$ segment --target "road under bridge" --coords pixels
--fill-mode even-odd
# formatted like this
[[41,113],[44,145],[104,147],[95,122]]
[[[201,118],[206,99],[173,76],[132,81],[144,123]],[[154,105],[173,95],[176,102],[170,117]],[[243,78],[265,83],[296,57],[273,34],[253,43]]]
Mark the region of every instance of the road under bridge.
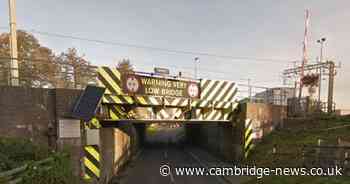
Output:
[[[122,171],[132,158],[140,149],[144,151],[143,158],[152,163],[157,163],[163,159],[158,154],[166,155],[169,162],[176,162],[180,164],[188,162],[195,164],[184,150],[169,147],[170,143],[175,143],[179,146],[194,149],[199,147],[207,151],[215,154],[223,160],[238,161],[246,156],[251,147],[252,137],[252,130],[250,125],[239,119],[236,113],[238,105],[236,100],[237,92],[237,84],[231,81],[184,79],[168,76],[157,76],[151,74],[136,72],[123,73],[115,69],[104,67],[98,69],[98,87],[94,89],[85,91],[79,101],[73,113],[75,117],[85,120],[83,136],[84,150],[84,166],[83,171],[85,179],[91,180],[101,183],[108,182]],[[168,131],[156,139],[159,145],[167,145],[167,151],[157,150],[150,150],[149,146],[155,146],[154,141],[150,141],[150,130],[154,129],[157,122],[160,127],[168,125],[173,128],[182,128],[183,132],[169,137],[163,137],[172,133],[172,131]],[[147,170],[148,162],[139,162],[138,170]],[[159,171],[151,176],[157,178]],[[204,176],[197,179],[205,181]],[[93,103],[98,107],[93,110]],[[160,182],[168,179],[162,178]],[[175,136],[184,137],[180,139]],[[100,91],[98,96],[96,92]],[[162,129],[158,129],[155,133]]]

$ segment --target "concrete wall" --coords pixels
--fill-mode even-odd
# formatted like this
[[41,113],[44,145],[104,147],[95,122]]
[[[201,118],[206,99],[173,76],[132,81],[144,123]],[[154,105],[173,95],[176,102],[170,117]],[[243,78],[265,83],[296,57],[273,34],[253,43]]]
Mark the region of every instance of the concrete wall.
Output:
[[236,161],[235,143],[236,143],[235,137],[234,126],[230,123],[218,123],[212,122],[214,123],[198,124],[190,124],[186,125],[186,135],[188,143],[192,144],[196,146],[199,146],[212,153],[226,160],[232,161]]
[[220,123],[194,124],[190,124],[186,126],[186,132],[189,143],[197,145],[222,158],[229,161],[238,162],[243,159],[244,129],[244,123],[246,119],[251,119],[253,123],[253,136],[256,140],[269,133],[278,126],[281,125],[286,117],[286,107],[268,104],[258,103],[247,103],[241,105],[240,112],[237,112],[231,123]]
[[139,144],[139,136],[134,125],[130,123],[118,123],[118,127],[114,128],[100,128],[100,138],[101,142],[100,144],[101,148],[102,162],[102,168],[101,181],[106,182],[110,181],[114,175],[116,175],[130,160],[133,156],[137,153]]
[[242,115],[243,119],[248,119],[252,120],[253,124],[253,133],[255,137],[255,139],[260,139],[265,135],[266,135],[272,131],[278,126],[283,126],[284,119],[286,119],[287,115],[287,110],[286,106],[273,105],[269,104],[259,103],[247,103],[242,105]]

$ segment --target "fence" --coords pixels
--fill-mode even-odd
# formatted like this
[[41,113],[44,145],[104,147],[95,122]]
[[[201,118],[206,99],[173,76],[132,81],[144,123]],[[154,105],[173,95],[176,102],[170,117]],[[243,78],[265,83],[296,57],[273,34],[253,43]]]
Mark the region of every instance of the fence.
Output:
[[296,152],[283,152],[277,149],[279,148],[275,144],[272,150],[273,160],[276,167],[300,167],[311,168],[315,167],[320,168],[324,168],[324,169],[333,167],[337,166],[342,168],[344,175],[350,176],[350,146],[332,145],[323,145],[322,140],[319,140],[317,145],[308,145],[296,146],[292,149]]
[[[327,105],[329,105],[325,102],[320,102],[310,99],[312,98],[306,97],[304,97],[299,100],[298,98],[289,98],[288,100],[287,113],[288,117],[303,117],[317,113],[327,112]],[[332,105],[332,112],[335,112],[336,105],[334,102]]]

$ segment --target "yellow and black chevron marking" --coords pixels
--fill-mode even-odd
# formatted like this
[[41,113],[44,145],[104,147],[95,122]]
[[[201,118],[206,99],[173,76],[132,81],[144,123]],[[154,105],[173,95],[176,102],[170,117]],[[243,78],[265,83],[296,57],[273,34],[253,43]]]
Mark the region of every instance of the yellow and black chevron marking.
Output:
[[180,108],[162,108],[164,109],[160,109],[156,114],[156,119],[162,120],[163,119],[180,119],[184,117],[181,117],[182,113],[182,109]]
[[253,140],[253,127],[252,120],[248,119],[247,118],[245,122],[244,135],[244,155],[246,159],[253,148],[254,147]]
[[128,117],[128,113],[126,112],[125,108],[119,105],[113,105],[109,107],[109,111],[110,117],[112,120],[129,119]]
[[205,120],[221,120],[222,118],[222,112],[220,110],[216,110],[212,109],[214,110],[210,110],[203,116]]
[[84,147],[84,171],[85,171],[84,175],[84,179],[85,179],[89,180],[94,178],[98,180],[100,177],[100,154],[99,147],[96,145],[88,145]]
[[102,103],[107,104],[134,104],[135,102],[133,98],[134,97],[123,95],[111,95],[105,94],[102,99]]
[[172,116],[173,119],[177,119],[175,118],[179,119],[184,118],[180,116],[182,116],[182,109],[180,108],[175,108],[173,113]]
[[166,106],[180,107],[184,107],[188,105],[189,101],[189,99],[187,98],[180,98],[166,97],[165,99],[164,97],[164,102]]
[[201,80],[200,86],[201,88],[201,100],[212,101],[218,101],[223,102],[221,101],[231,102],[235,101],[237,93],[237,86],[234,82],[218,80]]
[[121,73],[116,69],[114,69],[106,67],[100,67],[98,68],[97,81],[98,85],[106,88],[105,94],[108,94],[119,95],[123,94],[122,89],[121,77]]
[[148,105],[162,105],[163,101],[161,97],[149,96],[136,96],[118,95],[104,95],[102,102],[105,104],[129,104]]
[[134,96],[135,102],[140,105],[161,105],[163,100],[161,99],[163,98],[151,96]]
[[96,118],[91,119],[90,121],[85,123],[84,126],[85,124],[85,129],[97,129],[101,128],[101,125],[98,119]]
[[[163,105],[177,107],[183,107],[188,105],[188,98],[178,98],[164,97],[164,101],[162,97],[150,96],[128,96],[123,93],[122,88],[121,73],[116,69],[105,67],[100,67],[98,70],[98,85],[106,88],[105,94],[103,98],[103,103],[108,104],[128,104],[151,105]],[[201,108],[212,106],[215,108],[229,108],[231,102],[235,101],[237,93],[237,85],[233,82],[228,81],[212,80],[201,80],[200,86],[201,88],[201,96],[200,100],[195,100],[193,106]]]

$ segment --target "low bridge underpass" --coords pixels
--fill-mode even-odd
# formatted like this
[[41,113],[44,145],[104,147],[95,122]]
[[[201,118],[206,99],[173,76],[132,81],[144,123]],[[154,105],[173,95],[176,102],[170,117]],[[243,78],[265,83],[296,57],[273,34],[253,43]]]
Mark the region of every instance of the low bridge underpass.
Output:
[[[188,121],[178,120],[168,120],[160,122],[159,120],[123,120],[117,123],[112,121],[105,121],[101,122],[103,127],[101,130],[102,139],[101,146],[102,157],[106,160],[115,160],[121,150],[120,138],[117,133],[123,125],[133,126],[137,132],[129,138],[137,145],[135,154],[131,160],[127,164],[120,168],[117,163],[104,163],[105,165],[114,165],[115,172],[108,176],[112,183],[126,184],[139,183],[149,184],[164,183],[174,183],[178,184],[187,183],[234,183],[239,179],[235,178],[229,182],[222,177],[208,176],[179,176],[175,174],[174,168],[169,176],[162,176],[160,173],[160,166],[167,165],[170,167],[206,167],[213,163],[216,166],[223,166],[222,162],[231,162],[227,165],[233,166],[235,158],[234,151],[234,132],[230,121],[206,121],[192,120]],[[114,145],[110,139],[114,137]],[[102,143],[108,141],[108,145]]]

